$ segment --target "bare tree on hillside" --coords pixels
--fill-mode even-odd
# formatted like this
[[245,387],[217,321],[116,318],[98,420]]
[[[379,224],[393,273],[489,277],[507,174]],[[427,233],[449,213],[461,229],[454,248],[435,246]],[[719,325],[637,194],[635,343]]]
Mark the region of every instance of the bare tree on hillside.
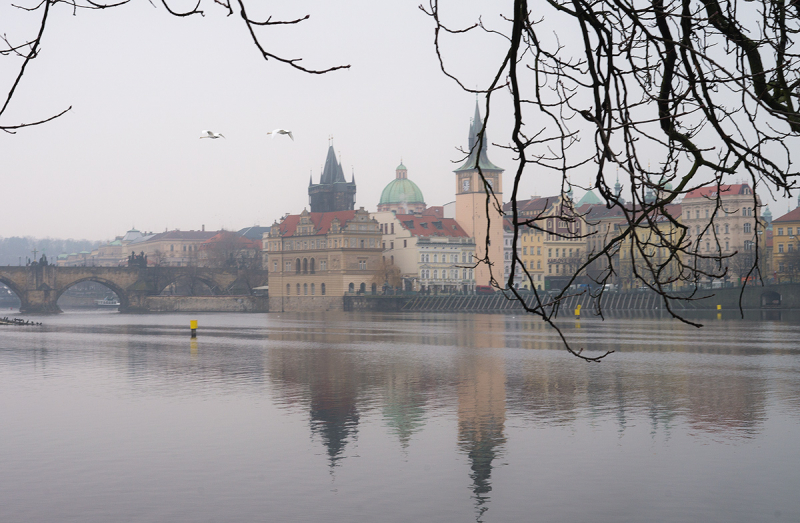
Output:
[[[625,249],[633,280],[660,293],[665,308],[684,322],[695,325],[672,310],[675,300],[698,298],[697,291],[685,295],[669,290],[679,284],[691,286],[704,276],[698,236],[692,236],[671,205],[699,186],[731,184],[734,177],[744,177],[752,188],[753,209],[759,208],[755,189],[785,195],[796,186],[797,170],[790,155],[798,147],[800,124],[800,3],[765,0],[545,0],[530,8],[527,0],[514,0],[512,10],[494,21],[479,19],[469,27],[449,27],[437,0],[420,7],[434,20],[436,50],[443,72],[468,92],[485,94],[485,122],[474,147],[480,150],[486,138],[485,129],[501,108],[499,97],[511,102],[512,119],[509,128],[496,131],[516,158],[513,185],[504,192],[510,201],[509,215],[515,227],[511,252],[516,254],[522,225],[542,229],[544,216],[521,217],[517,205],[521,183],[532,177],[560,177],[562,194],[570,190],[570,172],[593,172],[590,188],[595,190],[608,208],[619,207],[625,222],[574,274],[599,260],[607,264],[606,279],[614,276],[613,253]],[[454,41],[472,36],[501,41],[505,51],[481,88],[471,89],[475,79],[455,73],[445,49],[460,49]],[[555,327],[546,296],[537,295],[538,300],[527,309]],[[717,206],[705,232],[719,246],[719,238],[714,234],[713,221],[723,210],[719,190],[710,197]],[[486,208],[503,208],[487,182]],[[758,275],[761,244],[755,243],[752,274]],[[518,259],[507,278],[510,283],[524,266]],[[605,356],[589,357],[571,348],[562,334],[567,349],[585,359],[595,361]],[[618,172],[625,190],[618,194],[613,188]],[[659,259],[650,256],[654,249],[667,254]],[[570,220],[570,202],[561,214]],[[755,235],[763,225],[754,219]]]
[[[18,123],[6,124],[2,119],[28,68],[41,51],[41,44],[51,16],[55,9],[62,8],[75,14],[87,10],[102,10],[120,8],[131,0],[112,1],[107,3],[90,0],[22,0],[16,7],[32,17],[38,17],[38,28],[35,33],[21,41],[12,41],[0,25],[0,57],[20,60],[17,72],[0,108],[0,130],[13,134],[19,129],[52,121],[70,110],[71,106],[54,114],[38,116],[36,120]],[[349,68],[349,65],[340,65],[318,69],[304,66],[301,58],[290,58],[272,51],[265,43],[265,35],[264,30],[273,26],[294,25],[307,20],[310,15],[288,20],[275,20],[271,16],[264,19],[255,19],[248,14],[247,7],[256,7],[256,3],[245,0],[198,0],[187,9],[181,8],[187,4],[172,0],[159,0],[161,4],[169,15],[175,17],[206,16],[206,5],[210,13],[214,9],[229,16],[238,14],[254,45],[265,60],[275,60],[298,70],[312,74],[321,74],[340,69]],[[151,4],[155,7],[157,3],[151,0]]]

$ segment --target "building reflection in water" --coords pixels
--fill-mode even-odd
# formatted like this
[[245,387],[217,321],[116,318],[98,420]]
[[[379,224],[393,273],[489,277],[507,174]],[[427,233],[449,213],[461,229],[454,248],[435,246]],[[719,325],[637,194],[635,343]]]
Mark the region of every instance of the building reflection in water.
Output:
[[[535,319],[493,315],[432,315],[332,319],[296,316],[244,334],[233,328],[206,329],[198,342],[181,338],[181,359],[148,330],[125,336],[125,352],[107,355],[127,370],[129,379],[169,391],[182,382],[204,394],[221,389],[249,387],[260,392],[266,379],[275,404],[307,413],[311,438],[322,443],[331,471],[342,464],[358,437],[360,425],[377,414],[402,450],[407,452],[435,409],[457,414],[457,450],[469,461],[468,479],[478,521],[489,506],[493,470],[506,448],[506,418],[530,419],[535,425],[570,425],[583,420],[611,420],[621,433],[644,419],[650,423],[651,433],[669,435],[674,426],[686,425],[697,432],[724,438],[750,437],[763,429],[769,397],[795,402],[800,387],[788,377],[770,375],[756,357],[761,349],[716,342],[712,332],[700,341],[694,332],[661,320],[595,322],[588,320],[568,334],[585,337],[578,342],[589,351],[613,349],[619,351],[600,365],[589,365],[566,355],[555,332]],[[769,331],[769,337],[778,338],[782,333]]]
[[471,470],[470,475],[476,510],[476,520],[480,521],[488,506],[493,462],[502,452],[506,441],[504,431],[506,400],[505,380],[505,363],[501,349],[504,345],[503,316],[488,316],[477,329],[470,332],[471,343],[463,349],[458,361],[458,442],[460,450],[468,456]]

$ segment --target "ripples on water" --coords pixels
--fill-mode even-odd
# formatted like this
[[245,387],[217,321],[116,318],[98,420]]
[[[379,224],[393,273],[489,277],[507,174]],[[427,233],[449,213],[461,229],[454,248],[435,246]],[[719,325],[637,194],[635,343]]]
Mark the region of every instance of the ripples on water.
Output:
[[800,322],[791,314],[774,321],[703,318],[708,325],[701,330],[654,316],[562,321],[562,327],[575,345],[590,351],[616,350],[601,364],[587,364],[563,352],[556,332],[531,318],[496,315],[413,315],[349,314],[191,315],[201,322],[197,341],[188,338],[189,315],[123,315],[111,313],[69,313],[46,319],[44,328],[4,327],[0,337],[0,521],[195,521],[758,521],[799,521],[800,405]]

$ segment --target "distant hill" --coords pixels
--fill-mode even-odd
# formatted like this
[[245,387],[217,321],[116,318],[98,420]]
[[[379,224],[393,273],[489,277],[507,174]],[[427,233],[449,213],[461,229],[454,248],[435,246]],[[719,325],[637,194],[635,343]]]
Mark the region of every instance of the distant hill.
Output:
[[49,261],[54,261],[59,254],[86,251],[91,251],[106,242],[97,241],[68,239],[54,239],[50,238],[42,239],[30,237],[10,237],[4,238],[0,237],[0,265],[24,265],[27,259],[33,259],[33,250],[37,251],[36,258],[41,257],[42,253],[46,254]]

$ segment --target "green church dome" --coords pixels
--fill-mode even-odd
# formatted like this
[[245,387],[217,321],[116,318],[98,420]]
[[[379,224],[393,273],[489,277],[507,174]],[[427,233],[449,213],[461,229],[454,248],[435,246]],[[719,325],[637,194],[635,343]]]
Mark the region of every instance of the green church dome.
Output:
[[416,184],[407,178],[393,180],[389,183],[382,192],[379,204],[417,203],[424,203],[424,199],[421,191]]
[[602,201],[593,193],[590,189],[581,199],[576,206],[579,207],[585,204],[595,205],[602,204]]

